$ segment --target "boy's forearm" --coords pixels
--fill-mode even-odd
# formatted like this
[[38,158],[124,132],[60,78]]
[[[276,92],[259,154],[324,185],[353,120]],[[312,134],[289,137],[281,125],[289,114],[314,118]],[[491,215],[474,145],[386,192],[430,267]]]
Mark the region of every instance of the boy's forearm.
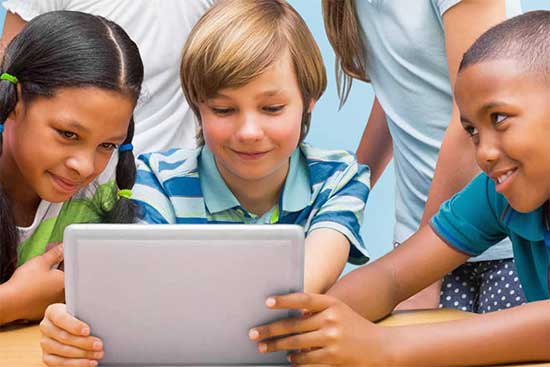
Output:
[[533,361],[550,361],[550,301],[541,301],[506,310],[482,315],[478,315],[465,319],[442,323],[396,327],[388,329],[392,346],[392,358],[391,365],[398,366],[472,366]]
[[325,293],[336,281],[340,275],[346,263],[350,247],[349,242],[345,236],[339,232],[335,230],[327,228],[321,228],[312,231],[305,240],[305,257],[304,288],[305,292],[312,293]]
[[390,314],[398,302],[395,290],[396,285],[391,274],[382,266],[378,260],[371,264],[355,270],[349,273],[336,283],[327,293],[328,294],[341,300],[362,316],[372,321],[377,321]]

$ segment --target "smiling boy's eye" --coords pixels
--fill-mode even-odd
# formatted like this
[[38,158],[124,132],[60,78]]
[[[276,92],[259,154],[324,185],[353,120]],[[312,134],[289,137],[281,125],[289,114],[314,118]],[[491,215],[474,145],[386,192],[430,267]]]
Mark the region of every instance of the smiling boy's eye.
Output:
[[77,134],[69,131],[63,130],[58,130],[60,129],[56,130],[58,134],[62,137],[66,139],[73,140],[77,138],[78,137]]
[[497,124],[505,120],[508,116],[502,113],[493,113],[492,115],[491,113],[491,118],[494,123]]
[[271,106],[267,106],[263,107],[263,110],[270,113],[275,113],[280,111],[284,109],[285,105],[269,105]]
[[464,128],[464,129],[470,137],[474,137],[474,136],[478,135],[478,129],[470,125],[466,125],[462,127]]

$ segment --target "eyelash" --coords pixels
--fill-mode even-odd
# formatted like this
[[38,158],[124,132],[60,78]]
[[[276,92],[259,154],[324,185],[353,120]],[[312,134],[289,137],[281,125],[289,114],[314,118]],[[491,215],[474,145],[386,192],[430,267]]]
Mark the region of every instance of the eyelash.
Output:
[[79,137],[74,133],[69,131],[56,129],[57,133],[63,138],[69,140],[74,140]]
[[476,128],[472,126],[467,126],[463,128],[470,137],[474,137],[477,136],[478,133]]
[[100,147],[108,151],[113,151],[117,149],[118,147],[118,145],[113,143],[103,143],[99,145],[101,146]]
[[[509,116],[503,113],[496,112],[491,114],[491,119],[494,124],[499,124],[506,120],[508,117]],[[499,116],[504,117],[501,121],[497,121]]]
[[[285,107],[285,105],[270,105],[272,106],[267,106],[262,108],[262,110],[268,113],[274,114],[279,112],[283,110]],[[235,109],[231,108],[223,108],[211,107],[211,109],[215,114],[223,116],[225,115],[229,115],[231,113],[235,111]]]
[[[78,135],[75,133],[69,131],[56,129],[57,133],[64,139],[73,141],[78,139]],[[119,145],[112,143],[103,143],[99,146],[103,149],[109,151],[113,151],[117,149]]]

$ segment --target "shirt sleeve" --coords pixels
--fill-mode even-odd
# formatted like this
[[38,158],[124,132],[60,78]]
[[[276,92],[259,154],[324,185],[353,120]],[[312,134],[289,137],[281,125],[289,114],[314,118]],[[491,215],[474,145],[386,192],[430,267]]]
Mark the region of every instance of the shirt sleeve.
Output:
[[175,215],[173,207],[161,183],[155,173],[154,166],[154,160],[151,159],[151,155],[141,155],[136,162],[137,173],[136,171],[136,182],[132,191],[132,199],[139,207],[139,212],[138,214],[140,222],[155,224],[170,224],[175,223]]
[[430,224],[435,233],[446,243],[457,250],[472,256],[478,256],[493,245],[505,238],[508,234],[505,227],[500,219],[500,211],[497,207],[496,193],[493,181],[486,174],[480,174],[467,186],[460,192],[444,203],[437,214],[431,220]]
[[446,11],[447,11],[454,6],[461,2],[461,0],[436,0],[435,3],[439,12],[439,15],[442,17]]
[[360,265],[366,263],[369,258],[368,252],[365,247],[360,233],[360,229],[363,221],[364,212],[369,193],[370,171],[367,166],[358,164],[354,162],[345,170],[338,173],[338,178],[327,180],[327,185],[334,185],[330,190],[325,202],[321,206],[313,218],[309,228],[308,233],[315,229],[322,228],[328,228],[336,230],[346,236],[351,245],[348,260],[351,264]]
[[50,11],[61,10],[67,10],[68,2],[70,0],[7,0],[2,2],[2,5],[7,11],[18,14],[21,18],[27,22],[37,16]]

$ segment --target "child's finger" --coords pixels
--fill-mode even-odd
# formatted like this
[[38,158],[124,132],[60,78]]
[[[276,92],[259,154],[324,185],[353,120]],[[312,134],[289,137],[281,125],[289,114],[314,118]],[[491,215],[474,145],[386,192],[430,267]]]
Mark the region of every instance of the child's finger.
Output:
[[65,345],[72,346],[84,350],[88,351],[101,352],[103,349],[103,344],[99,338],[91,336],[84,337],[82,336],[76,336],[69,333],[68,332],[57,327],[47,319],[44,319],[40,325],[40,329],[43,335]]
[[67,312],[65,304],[51,304],[46,310],[44,320],[50,320],[55,326],[68,332],[76,336],[88,336],[90,333],[90,328],[87,324],[82,321],[77,319],[71,315]]
[[278,339],[269,340],[258,344],[258,351],[263,353],[279,351],[294,350],[299,350],[309,348],[320,348],[326,345],[326,334],[319,331],[312,332],[290,336]]
[[89,336],[85,337],[79,336],[75,336],[57,327],[47,320],[45,320],[40,324],[40,328],[44,336],[55,340],[60,343],[78,348],[83,350],[99,352],[103,350],[103,345],[100,339],[95,337]]
[[47,264],[49,268],[51,268],[58,264],[62,262],[64,258],[63,248],[63,244],[59,244],[46,252],[42,255],[41,255],[43,260]]
[[258,341],[291,334],[308,332],[316,330],[322,326],[321,322],[322,314],[316,314],[310,317],[300,317],[281,320],[266,325],[260,326],[250,329],[249,333],[249,337],[251,340]]
[[320,312],[335,303],[335,299],[329,296],[317,294],[301,293],[294,293],[292,294],[277,296],[271,296],[265,302],[267,307],[274,309],[304,309],[315,312]]
[[98,360],[78,359],[71,359],[65,358],[50,354],[44,354],[42,359],[44,363],[49,367],[91,367],[98,367]]
[[102,351],[91,351],[78,348],[67,344],[63,344],[54,339],[47,337],[43,337],[41,340],[41,346],[44,353],[51,354],[66,358],[89,359],[94,359],[98,360],[103,358],[104,352]]

